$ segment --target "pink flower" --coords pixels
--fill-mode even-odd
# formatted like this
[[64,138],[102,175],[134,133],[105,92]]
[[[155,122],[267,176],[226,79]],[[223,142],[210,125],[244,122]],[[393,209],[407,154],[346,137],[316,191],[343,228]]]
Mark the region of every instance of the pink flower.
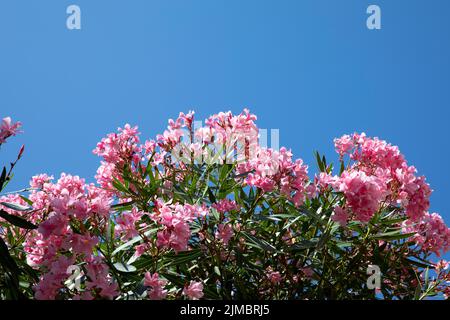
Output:
[[148,291],[148,296],[150,300],[162,300],[166,298],[168,293],[168,291],[161,288],[162,287],[157,287]]
[[173,227],[172,230],[170,238],[170,246],[177,252],[184,251],[187,249],[187,245],[189,240],[191,236],[191,233],[189,225],[184,221],[182,220],[174,219]]
[[139,211],[134,207],[131,212],[125,212],[121,214],[121,215],[117,217],[116,222],[115,231],[117,235],[120,235],[123,240],[128,240],[133,238],[139,235],[139,233],[136,227],[136,223],[140,220],[144,213]]
[[412,220],[417,221],[428,211],[430,204],[429,199],[432,191],[430,187],[426,182],[425,177],[416,177],[415,175],[416,169],[411,166],[395,170],[395,177],[401,185],[399,189],[399,197],[398,201],[406,208],[406,213]]
[[229,244],[228,243],[233,236],[234,233],[233,230],[232,226],[229,224],[220,224],[219,223],[218,228],[215,234],[216,239],[221,240],[225,246]]
[[449,268],[450,264],[448,261],[444,260],[440,259],[436,265],[436,272],[439,273],[439,272],[447,270]]
[[7,138],[14,136],[19,132],[19,128],[21,127],[21,123],[20,122],[14,123],[12,123],[12,119],[9,117],[4,117],[0,126],[0,144],[5,143]]
[[330,175],[330,174],[323,172],[321,172],[315,179],[317,186],[322,189],[326,189],[330,187],[337,188],[339,188],[339,177]]
[[338,139],[334,139],[334,142],[337,153],[339,154],[341,158],[345,156],[344,155],[348,153],[353,149],[354,145],[354,143],[353,138],[348,135],[345,135]]
[[307,279],[311,279],[314,273],[313,269],[310,267],[303,267],[305,268],[301,268],[300,270],[304,275]]
[[151,300],[162,300],[166,298],[168,293],[169,292],[163,288],[167,285],[167,281],[164,280],[159,277],[158,273],[156,273],[152,274],[148,272],[145,274],[144,285],[148,287],[149,287],[148,294],[148,295]]
[[95,178],[96,179],[98,184],[103,188],[107,190],[113,190],[113,185],[112,183],[114,178],[116,174],[116,170],[115,172],[116,167],[114,163],[111,163],[102,161],[100,166],[97,171]]
[[279,284],[281,282],[282,278],[280,272],[276,271],[277,272],[272,271],[271,273],[270,271],[268,275],[267,275],[270,281],[274,284]]
[[168,247],[173,248],[176,252],[185,251],[187,248],[189,239],[191,238],[191,233],[189,223],[195,219],[204,216],[206,213],[203,207],[188,204],[182,205],[179,204],[169,205],[161,201],[157,201],[157,211],[150,216],[155,221],[164,226],[164,230],[157,232],[157,245],[160,247]]
[[202,283],[200,282],[191,281],[189,285],[190,286],[186,286],[183,291],[183,295],[187,296],[189,299],[194,300],[198,300],[202,298],[204,296],[203,289],[204,288]]
[[78,301],[90,301],[95,299],[90,291],[85,291],[81,293],[75,296],[74,296],[73,300]]
[[281,194],[285,196],[297,206],[302,205],[306,198],[306,195],[311,191],[306,189],[309,181],[307,167],[301,159],[292,160],[292,152],[283,147],[278,151],[257,146],[253,155],[245,163],[240,163],[237,167],[237,173],[246,176],[245,183],[250,186],[259,188],[265,192],[270,192],[278,187]]
[[442,253],[446,253],[450,248],[450,228],[448,228],[440,215],[436,213],[426,213],[421,219],[420,221],[416,222],[412,220],[404,221],[403,228],[404,233],[415,233],[415,235],[411,237],[411,240],[416,242],[421,247],[423,251],[433,253],[440,257]]
[[383,140],[367,137],[364,133],[360,134],[355,133],[351,136],[345,135],[339,139],[335,139],[336,148],[341,157],[348,153],[354,162],[349,171],[357,171],[364,172],[367,176],[379,178],[382,183],[386,186],[388,193],[387,203],[398,204],[402,205],[410,219],[417,221],[429,210],[429,199],[431,194],[431,190],[424,177],[416,177],[416,170],[413,166],[409,166],[404,157],[400,152],[398,147],[390,144]]
[[147,150],[145,145],[143,146],[139,145],[139,136],[138,127],[132,127],[127,123],[123,128],[118,128],[118,133],[113,133],[109,134],[98,143],[96,148],[92,152],[103,158],[101,165],[98,169],[96,177],[97,181],[102,187],[111,191],[112,192],[113,188],[112,183],[114,178],[119,179],[121,176],[119,171],[126,164],[132,164],[136,165],[139,163],[143,156],[142,152]]
[[348,218],[348,214],[345,210],[338,206],[336,207],[335,207],[333,215],[331,217],[332,220],[338,223],[342,226],[346,226],[347,224]]
[[143,244],[137,245],[135,248],[135,252],[134,256],[137,257],[139,257],[143,255],[148,249],[148,245],[145,243]]
[[88,235],[73,234],[71,240],[71,244],[74,251],[75,252],[80,254],[84,254],[87,256],[91,254],[92,254],[93,247],[97,245],[98,243],[98,238]]
[[98,257],[91,257],[86,259],[87,264],[85,266],[89,280],[86,285],[89,290],[98,289],[95,291],[100,291],[100,296],[107,299],[113,299],[119,295],[118,287],[117,283],[114,282],[109,274],[109,269],[108,267],[102,258],[97,256]]
[[39,174],[41,175],[33,176],[31,182],[30,180],[30,185],[32,188],[41,189],[45,186],[43,185],[50,182],[55,178],[53,176],[49,176],[46,174]]
[[216,203],[211,206],[216,209],[219,213],[224,213],[236,210],[240,209],[239,208],[239,207],[234,200],[224,199],[223,199]]
[[345,196],[348,205],[355,214],[357,219],[363,222],[369,221],[374,214],[379,208],[380,202],[386,194],[386,185],[378,178],[374,176],[369,176],[360,171],[354,171],[350,172],[344,171],[339,180],[339,191],[343,192]]
[[60,289],[64,286],[63,283],[69,276],[67,273],[68,267],[74,264],[74,258],[69,258],[65,256],[60,256],[48,266],[49,268],[48,272],[43,274],[40,279],[39,283],[32,288],[35,292],[35,298],[38,300],[52,300],[56,299]]
[[40,224],[38,228],[38,232],[41,233],[44,238],[44,239],[49,237],[50,235],[54,235],[61,236],[65,234],[67,230],[68,224],[68,220],[65,216],[56,214],[52,214],[48,219]]

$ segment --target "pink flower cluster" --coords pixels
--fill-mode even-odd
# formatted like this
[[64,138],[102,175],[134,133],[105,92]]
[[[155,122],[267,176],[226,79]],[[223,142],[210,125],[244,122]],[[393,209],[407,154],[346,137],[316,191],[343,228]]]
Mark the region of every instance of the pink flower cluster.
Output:
[[367,222],[379,208],[381,200],[385,197],[386,191],[386,187],[383,181],[379,178],[375,176],[368,176],[362,171],[355,171],[347,172],[345,171],[337,182],[337,189],[344,193],[348,206],[355,214],[358,220],[363,222]]
[[[78,261],[87,262],[85,266],[89,280],[87,286],[88,292],[83,293],[83,297],[87,298],[93,289],[99,296],[110,298],[117,294],[117,288],[108,275],[108,268],[100,256],[95,256],[93,248],[98,244],[98,237],[86,229],[87,221],[99,225],[109,217],[111,199],[105,191],[92,185],[86,185],[83,179],[76,176],[62,174],[60,179],[55,183],[51,183],[52,177],[41,175],[32,178],[30,184],[35,190],[30,194],[30,199],[33,203],[33,213],[27,217],[32,222],[39,225],[38,229],[27,234],[26,243],[24,249],[27,255],[27,261],[30,266],[40,269],[43,273],[39,283],[34,287],[36,299],[55,299],[60,291],[64,287],[64,280],[68,279],[67,268]],[[81,230],[74,230],[71,225],[75,220],[81,225]]]
[[120,179],[120,171],[126,163],[138,164],[141,160],[143,147],[139,143],[139,136],[138,127],[131,127],[128,123],[123,128],[119,128],[117,133],[111,133],[109,134],[99,142],[93,152],[104,159],[98,169],[96,177],[98,184],[103,188],[109,190],[113,190],[112,182],[114,178]]
[[187,204],[182,205],[178,203],[174,204],[168,204],[161,201],[157,201],[156,204],[155,212],[151,214],[151,218],[165,228],[157,233],[157,246],[165,248],[171,248],[178,252],[187,250],[188,242],[191,237],[191,232],[189,223],[193,221],[194,219],[203,217],[208,214],[208,210],[204,207]]
[[438,257],[441,253],[446,253],[450,248],[450,228],[448,228],[440,215],[436,213],[426,213],[419,222],[415,222],[408,220],[403,223],[404,230],[403,228],[404,233],[415,233],[411,240],[416,242],[425,252],[430,252],[435,253]]
[[397,147],[377,138],[369,138],[364,133],[360,134],[356,133],[352,136],[346,135],[334,140],[336,149],[343,162],[348,154],[353,163],[339,177],[321,173],[316,180],[317,185],[322,188],[332,187],[338,191],[343,192],[348,206],[360,221],[368,221],[383,203],[387,205],[401,205],[410,219],[417,221],[426,214],[429,207],[429,198],[432,191],[423,176],[416,176],[416,170],[413,166],[409,166]]
[[[439,254],[450,249],[450,230],[439,215],[428,213],[431,190],[424,177],[417,176],[415,167],[409,166],[397,147],[377,138],[369,138],[364,134],[345,135],[333,142],[344,165],[348,155],[349,163],[338,177],[325,172],[320,173],[312,183],[308,176],[308,168],[301,159],[294,160],[291,151],[285,148],[278,150],[258,146],[258,129],[255,123],[256,117],[245,109],[240,115],[234,115],[230,112],[215,114],[207,119],[204,127],[194,127],[194,112],[180,113],[176,120],[170,120],[167,129],[155,139],[140,143],[138,128],[127,125],[101,140],[93,152],[103,158],[96,177],[99,186],[87,184],[80,177],[63,174],[55,184],[51,176],[39,175],[32,178],[30,185],[33,189],[29,197],[33,205],[26,218],[40,227],[36,230],[21,233],[26,239],[24,249],[28,264],[41,272],[40,282],[34,287],[36,299],[56,299],[62,292],[74,299],[114,298],[119,295],[117,284],[113,281],[99,246],[111,220],[115,223],[114,241],[127,241],[140,235],[149,227],[148,217],[159,227],[155,237],[135,246],[134,259],[156,248],[179,252],[188,250],[192,236],[191,225],[198,219],[204,219],[205,225],[209,220],[205,218],[213,207],[220,215],[220,222],[199,232],[199,239],[205,239],[204,231],[212,229],[223,261],[227,261],[227,247],[241,226],[232,219],[240,207],[236,201],[225,198],[209,206],[165,201],[161,197],[173,194],[173,186],[188,171],[185,163],[177,164],[168,158],[178,150],[183,157],[205,160],[204,156],[218,156],[222,161],[231,159],[236,166],[235,179],[245,187],[257,188],[264,193],[273,192],[299,207],[319,192],[332,191],[339,196],[330,219],[345,227],[351,218],[367,223],[379,210],[392,205],[409,218],[403,225],[404,233],[415,233],[412,238],[424,251]],[[145,199],[145,206],[149,203],[155,207],[150,214],[135,208],[112,216],[111,204],[114,200],[124,203],[135,200],[115,189],[113,180],[123,181],[123,172],[134,174],[137,182],[130,182],[130,190],[138,193],[140,183],[148,183],[141,173],[146,171],[146,165],[154,166],[152,173],[158,178],[171,177],[164,180],[161,187],[151,199]],[[146,272],[144,280],[149,299],[160,300],[168,296],[168,282],[157,273]],[[64,283],[69,277],[68,268],[74,265],[81,267],[86,280],[82,289],[69,289]],[[204,295],[202,282],[192,281],[180,293],[190,299],[201,299]],[[12,124],[11,118],[5,118],[0,128],[0,144],[19,130],[20,123]],[[284,273],[267,268],[267,284],[277,285],[283,282]],[[0,197],[0,201],[30,206],[18,194]],[[305,266],[301,271],[302,277],[311,278],[313,270]],[[288,229],[285,241],[293,245],[295,238]],[[1,207],[11,214],[20,215],[17,211]],[[181,144],[188,148],[175,149]],[[237,158],[229,156],[237,151]]]
[[59,256],[52,261],[48,266],[49,271],[42,276],[39,283],[33,288],[35,292],[35,298],[38,300],[54,300],[57,296],[59,291],[63,286],[63,282],[69,277],[67,272],[70,266],[74,264],[75,260],[74,257]]
[[[20,196],[19,194],[7,194],[9,195],[0,196],[0,202],[7,203],[11,203],[20,205],[26,208],[28,205]],[[19,211],[13,210],[5,206],[1,205],[0,204],[0,209],[6,212],[11,215],[20,216],[24,214]],[[17,236],[24,235],[27,231],[23,229],[19,229],[18,231],[12,231],[15,236]],[[0,227],[0,237],[5,238],[5,239],[7,243],[6,235],[6,231]],[[31,218],[35,217],[37,214],[33,212],[32,211],[29,215],[30,219]],[[0,222],[1,222],[5,221],[0,216]],[[14,232],[19,232],[17,233]]]
[[102,298],[105,299],[113,299],[118,296],[119,292],[118,284],[114,282],[109,274],[109,268],[100,256],[94,256],[90,255],[84,260],[87,262],[85,266],[86,272],[88,279],[86,283],[86,290],[73,299],[90,300],[95,298],[92,294],[94,292]]
[[281,194],[285,196],[297,206],[301,206],[309,193],[308,182],[309,181],[307,167],[301,159],[292,160],[292,153],[283,147],[278,151],[268,148],[258,148],[255,157],[251,158],[247,161],[238,165],[237,170],[237,174],[248,174],[244,181],[250,186],[259,188],[265,192],[270,192],[277,188]]
[[233,162],[238,158],[248,158],[257,145],[258,139],[258,130],[254,122],[257,117],[245,109],[240,115],[234,115],[230,112],[216,114],[206,119],[205,126],[199,127],[193,127],[194,113],[190,111],[188,114],[180,113],[179,117],[175,120],[169,120],[169,125],[167,129],[163,134],[157,136],[158,145],[162,151],[155,157],[160,160],[167,152],[178,161],[185,162],[192,162],[192,160],[204,163],[229,163]]
[[212,207],[215,209],[220,213],[224,213],[233,211],[239,209],[239,207],[236,203],[236,201],[227,199],[223,199],[214,204],[212,204]]
[[0,145],[6,142],[6,139],[12,136],[14,136],[18,133],[21,126],[20,122],[13,123],[11,118],[10,117],[6,117],[2,119],[2,122],[0,126]]
[[270,269],[268,274],[269,275],[267,275],[270,282],[275,285],[279,284],[282,280],[282,276],[281,276],[280,272],[276,271],[272,271]]
[[182,293],[185,296],[192,300],[197,300],[201,299],[204,295],[203,290],[204,290],[204,286],[201,282],[191,281],[190,284],[185,287]]
[[124,240],[128,240],[133,238],[139,235],[138,228],[137,230],[137,225],[145,213],[138,211],[134,206],[131,212],[124,212],[119,215],[116,219],[115,231],[117,235],[118,235]]
[[196,136],[200,138],[203,143],[209,144],[214,143],[223,144],[229,147],[231,146],[235,146],[236,143],[240,143],[242,148],[252,148],[257,142],[258,129],[255,123],[257,119],[256,115],[250,113],[248,109],[244,109],[242,113],[238,115],[233,115],[230,111],[226,112],[222,112],[213,115],[208,118],[205,123],[205,127],[199,128],[196,132]]
[[346,226],[349,216],[345,209],[339,206],[338,206],[334,208],[334,211],[331,217],[332,220],[338,223],[342,226]]
[[215,234],[216,239],[217,239],[223,242],[224,245],[227,246],[231,238],[233,237],[234,233],[232,226],[229,224],[219,224],[217,228],[217,230]]
[[171,119],[169,120],[169,124],[167,128],[162,135],[157,135],[158,145],[164,150],[170,152],[176,145],[180,143],[182,137],[188,135],[192,128],[193,120],[194,116],[194,112],[189,112],[187,115],[181,112],[178,117],[175,121]]
[[[169,166],[164,158],[170,153],[177,161],[179,156],[175,150],[182,154],[182,159],[193,157],[197,160],[212,161],[209,157],[225,162],[238,163],[237,173],[246,175],[245,184],[259,188],[266,192],[270,192],[276,188],[298,206],[302,204],[307,196],[315,191],[312,185],[308,186],[307,166],[300,159],[293,161],[292,153],[285,148],[278,150],[260,147],[258,143],[258,129],[255,123],[256,117],[246,109],[240,115],[234,115],[230,112],[216,114],[208,118],[205,122],[205,126],[198,128],[194,128],[194,113],[190,111],[187,115],[182,112],[176,120],[169,120],[169,125],[162,135],[157,135],[157,141],[146,141],[144,145],[139,145],[137,127],[133,128],[127,125],[117,133],[110,134],[99,143],[94,153],[103,157],[104,161],[98,170],[96,178],[98,182],[103,188],[112,189],[112,181],[113,177],[120,179],[118,172],[123,164],[130,163],[136,166],[143,159],[152,159],[151,165],[156,166],[162,164],[166,174],[171,172],[174,159]],[[219,211],[230,210],[225,207],[218,207]],[[182,168],[185,163],[179,163]]]
[[166,298],[168,293],[169,292],[163,288],[167,285],[167,281],[162,279],[159,277],[158,273],[156,273],[152,274],[148,272],[145,274],[144,285],[148,287],[147,293],[150,300],[162,300]]

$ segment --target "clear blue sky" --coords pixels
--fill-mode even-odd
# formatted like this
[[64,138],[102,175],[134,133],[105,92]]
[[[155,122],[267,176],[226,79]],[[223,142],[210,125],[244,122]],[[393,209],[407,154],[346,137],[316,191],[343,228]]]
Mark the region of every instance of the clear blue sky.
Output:
[[[239,111],[246,106],[259,116],[259,127],[280,129],[281,144],[290,147],[298,157],[313,165],[312,153],[316,148],[334,158],[332,139],[345,133],[364,131],[369,135],[378,136],[398,145],[407,158],[428,180],[435,191],[432,197],[432,211],[440,212],[450,224],[450,207],[448,195],[450,183],[449,161],[450,27],[448,20],[450,0],[395,1],[363,0],[120,0],[49,0],[43,1],[1,0],[0,8],[0,116],[10,115],[24,123],[24,134],[5,145],[0,154],[1,163],[12,160],[21,143],[28,147],[8,191],[23,187],[33,174],[47,172],[56,176],[63,172],[81,175],[92,182],[99,160],[91,152],[101,137],[127,122],[140,125],[144,137],[153,137],[164,129],[167,119],[193,108],[201,118],[223,110]],[[382,12],[382,30],[372,32],[366,28],[366,9],[370,3],[380,5]],[[66,27],[66,7],[71,4],[80,5],[82,14],[82,29],[70,31]]]

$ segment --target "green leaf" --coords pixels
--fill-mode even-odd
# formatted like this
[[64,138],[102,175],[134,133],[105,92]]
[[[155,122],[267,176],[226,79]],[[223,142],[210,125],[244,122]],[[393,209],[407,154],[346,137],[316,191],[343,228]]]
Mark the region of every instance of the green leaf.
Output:
[[312,212],[303,206],[301,209],[297,209],[297,208],[291,206],[287,206],[288,210],[294,213],[295,212],[300,212],[304,214],[312,219],[318,224],[323,227],[327,226],[326,225],[326,222],[321,218],[320,214]]
[[247,243],[262,250],[273,252],[277,252],[277,249],[272,245],[266,241],[262,239],[260,239],[246,232],[241,232],[244,236],[250,243]]
[[[138,243],[143,240],[141,236],[136,236],[131,240],[123,244],[117,248],[112,252],[112,257],[121,251],[124,251],[128,249],[136,243]],[[158,230],[158,228],[154,228],[144,233],[145,236],[148,237],[154,233]]]
[[114,263],[114,268],[120,272],[127,273],[129,273],[137,271],[136,267],[132,266],[134,265],[128,265],[123,263],[117,262],[119,263]]
[[174,284],[181,288],[183,288],[185,284],[185,281],[183,280],[183,276],[176,273],[171,272],[173,273],[165,272],[167,273],[160,273],[161,276],[166,279],[170,281],[170,283]]
[[303,250],[316,247],[318,245],[318,241],[315,241],[303,240],[301,241],[296,243],[288,247],[290,251]]
[[411,264],[421,268],[434,268],[434,266],[430,264],[423,263],[418,261],[406,258],[404,260],[410,263]]
[[164,257],[165,263],[164,261],[164,266],[166,267],[184,264],[192,261],[202,256],[202,251],[199,249],[195,249],[193,250],[176,253],[172,253],[168,254]]
[[0,209],[0,217],[4,219],[10,223],[18,227],[25,229],[37,229],[37,226],[31,223],[20,217],[12,215],[3,210]]
[[6,173],[7,175],[6,169],[7,168],[3,167],[2,173],[0,177],[0,191],[4,190],[3,189],[4,184],[6,180]]
[[20,198],[23,200],[31,207],[33,206],[33,202],[29,199],[28,198],[21,195],[20,194]]
[[111,206],[111,209],[120,209],[125,208],[131,206],[134,202],[135,201],[132,201],[123,203],[116,204]]
[[354,244],[352,242],[338,241],[336,241],[336,243],[337,247],[342,248],[350,247]]
[[4,268],[17,275],[20,272],[14,259],[10,256],[8,248],[6,244],[2,238],[0,236],[0,263]]
[[320,156],[319,152],[316,151],[315,154],[316,159],[318,167],[321,172],[325,172],[326,168]]
[[225,181],[225,180],[228,176],[230,171],[231,171],[233,167],[228,165],[223,165],[220,171],[219,180],[221,182]]
[[288,230],[291,226],[291,225],[295,223],[301,218],[303,217],[299,216],[295,218],[283,227],[283,230]]
[[17,211],[28,211],[32,209],[33,208],[28,207],[18,204],[14,203],[0,202],[0,204],[10,209]]
[[344,161],[340,161],[340,165],[339,176],[343,175],[342,174],[345,170],[345,166]]
[[129,193],[128,187],[127,189],[118,179],[114,177],[113,181],[112,183],[115,188],[119,191],[125,193]]
[[400,223],[408,219],[406,218],[408,217],[400,217],[402,218],[386,219],[381,219],[381,224],[386,225],[391,225]]
[[429,270],[430,270],[428,266],[426,269],[424,279],[425,277],[425,288],[428,289],[429,283]]
[[420,280],[415,290],[414,299],[415,300],[419,300],[421,296],[422,286],[421,288],[420,282]]
[[218,221],[220,219],[220,215],[218,211],[216,209],[212,208],[211,207],[210,212],[211,214],[214,219]]
[[211,203],[216,203],[216,201],[217,203],[216,198],[210,188],[208,188],[208,196]]
[[398,240],[410,238],[412,236],[416,234],[417,233],[412,233],[402,234],[400,230],[398,231],[396,231],[379,234],[372,236],[372,239],[382,240],[387,241]]
[[269,217],[279,218],[283,219],[287,219],[292,218],[299,217],[298,215],[294,214],[271,214]]

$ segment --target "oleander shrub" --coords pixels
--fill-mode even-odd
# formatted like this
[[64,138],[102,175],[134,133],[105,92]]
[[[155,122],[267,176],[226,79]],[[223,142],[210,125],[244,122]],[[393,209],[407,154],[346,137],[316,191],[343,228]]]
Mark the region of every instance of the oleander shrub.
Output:
[[[84,179],[63,173],[58,180],[44,174],[32,177],[28,193],[7,194],[0,198],[0,219],[2,268],[13,263],[18,266],[12,281],[16,284],[13,295],[6,276],[1,283],[0,292],[1,298],[70,299],[227,299],[423,299],[434,296],[441,298],[450,297],[448,263],[439,257],[450,247],[450,230],[438,214],[429,212],[431,187],[406,160],[397,147],[377,138],[355,133],[334,140],[337,153],[335,166],[316,152],[317,172],[313,175],[301,159],[295,159],[289,148],[273,149],[260,145],[256,116],[245,110],[241,114],[221,113],[211,116],[201,125],[194,121],[194,112],[181,113],[176,120],[170,120],[167,130],[153,140],[142,140],[137,127],[127,125],[101,140],[93,152],[101,158],[95,184],[86,183]],[[0,141],[18,131],[7,117],[3,123]],[[373,287],[369,270],[379,270],[380,284]]]

